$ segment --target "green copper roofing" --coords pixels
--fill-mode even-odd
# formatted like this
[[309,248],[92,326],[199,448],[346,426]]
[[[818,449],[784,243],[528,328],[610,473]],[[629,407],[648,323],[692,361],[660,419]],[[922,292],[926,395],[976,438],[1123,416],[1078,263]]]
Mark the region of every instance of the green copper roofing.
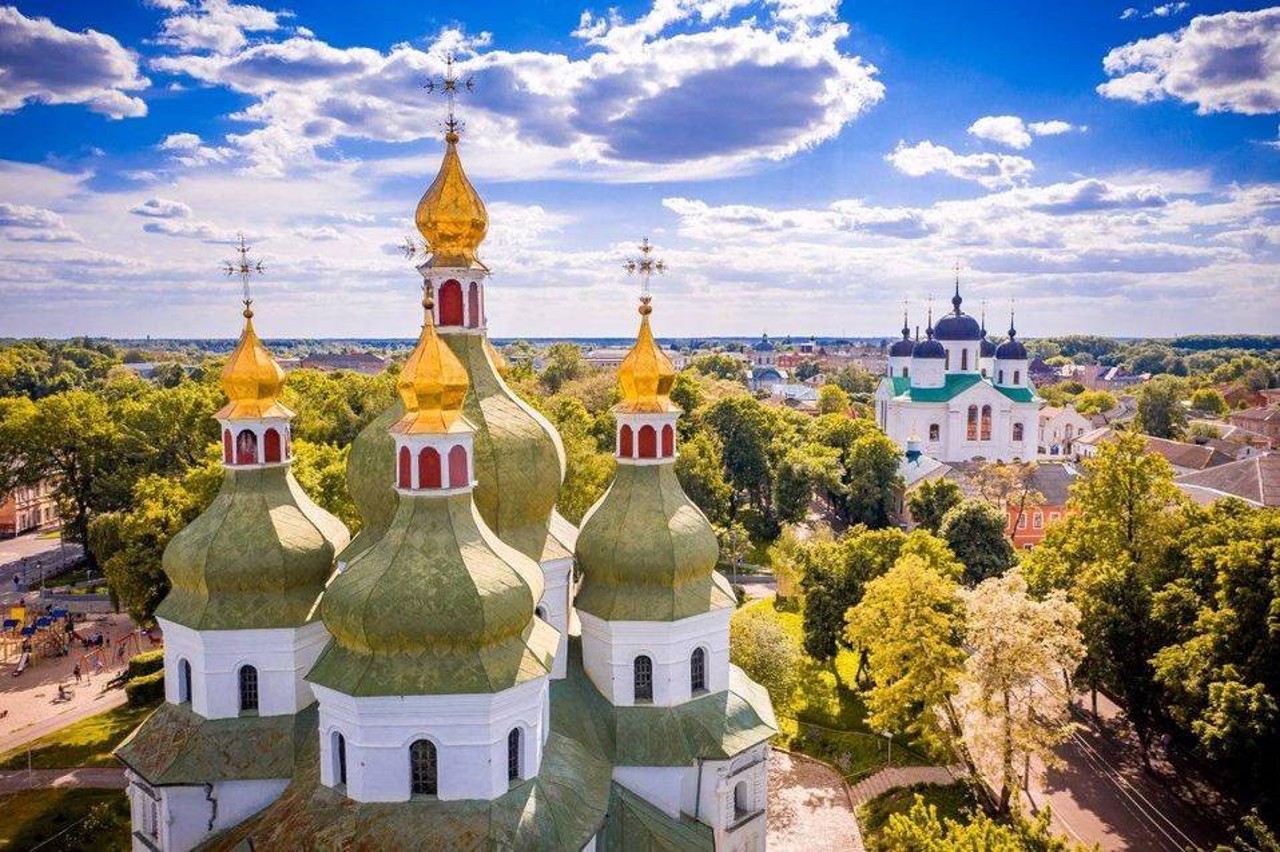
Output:
[[713,570],[718,558],[718,544],[709,521],[683,491],[671,463],[652,465],[618,464],[613,484],[584,518],[578,535],[576,553],[584,578],[575,601],[576,608],[606,620],[641,621],[671,621],[737,604],[727,581]]
[[348,488],[362,521],[362,527],[353,540],[337,557],[338,562],[349,562],[379,539],[394,518],[398,501],[398,494],[394,488],[395,470],[395,445],[388,428],[404,414],[403,404],[398,398],[395,403],[364,427],[353,442],[348,457],[346,477]]
[[684,852],[688,850],[714,850],[714,833],[710,826],[690,818],[673,819],[664,812],[616,782],[612,786],[608,815],[596,849],[602,852]]
[[217,781],[283,779],[292,777],[299,751],[316,739],[316,706],[312,705],[297,715],[257,716],[209,720],[192,712],[189,707],[165,702],[114,750],[115,756],[153,785],[203,784]]
[[206,630],[295,627],[306,623],[332,569],[334,556],[350,538],[343,524],[311,501],[285,465],[259,468],[226,470],[221,490],[204,513],[173,537],[163,554],[163,566],[172,588],[157,610],[157,616],[191,628]]
[[549,673],[559,639],[559,632],[533,615],[544,588],[539,564],[504,543],[484,525],[468,493],[445,497],[418,495],[401,497],[396,514],[385,534],[333,578],[320,603],[325,626],[334,637],[307,677],[314,682],[355,696],[494,692]]
[[[888,378],[892,383],[892,392],[895,397],[907,394],[912,402],[946,402],[984,380],[978,373],[947,374],[943,386],[936,388],[913,388],[909,377],[895,376]],[[1037,400],[1032,386],[1022,387],[1007,387],[991,385],[998,391],[1015,402],[1033,402]]]

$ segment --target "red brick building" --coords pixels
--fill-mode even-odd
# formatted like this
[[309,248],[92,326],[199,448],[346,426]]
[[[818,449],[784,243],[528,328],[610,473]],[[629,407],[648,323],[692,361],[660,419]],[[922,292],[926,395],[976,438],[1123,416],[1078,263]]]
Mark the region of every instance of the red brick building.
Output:
[[1069,487],[1079,474],[1073,465],[1065,463],[1043,463],[1038,466],[1031,476],[1030,489],[1043,497],[1043,502],[1021,509],[1012,501],[1007,507],[1009,525],[1007,532],[1015,547],[1020,549],[1033,547],[1043,540],[1047,527],[1066,516]]

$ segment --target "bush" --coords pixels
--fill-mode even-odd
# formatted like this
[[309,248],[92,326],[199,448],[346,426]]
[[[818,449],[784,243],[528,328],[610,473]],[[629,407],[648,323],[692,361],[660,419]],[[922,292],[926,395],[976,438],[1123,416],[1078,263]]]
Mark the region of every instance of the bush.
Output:
[[130,706],[146,706],[164,700],[164,673],[162,669],[143,676],[130,679],[125,688],[127,699]]
[[132,680],[162,670],[164,662],[163,649],[156,649],[133,656],[128,663],[128,679]]

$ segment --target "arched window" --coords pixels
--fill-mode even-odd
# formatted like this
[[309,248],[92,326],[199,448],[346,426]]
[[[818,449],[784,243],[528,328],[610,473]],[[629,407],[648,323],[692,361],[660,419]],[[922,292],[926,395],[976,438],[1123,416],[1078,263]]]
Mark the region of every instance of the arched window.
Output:
[[998,376],[997,383],[1003,385],[1004,383],[1004,370],[1002,369],[998,371]]
[[461,284],[456,280],[449,279],[441,286],[439,292],[439,322],[441,326],[460,326],[464,324],[463,298]]
[[634,659],[634,693],[636,701],[653,701],[653,666],[652,661],[648,656],[640,655]]
[[480,326],[480,311],[479,288],[478,283],[473,281],[469,284],[468,301],[468,311],[469,319],[468,326],[474,328]]
[[944,370],[950,370],[950,351],[949,349],[944,352]]
[[347,766],[345,748],[345,738],[342,733],[335,731],[332,738],[332,744],[335,784],[344,786],[347,782]]
[[990,405],[983,405],[981,412],[981,440],[986,441],[991,440],[992,418],[992,409]]
[[739,781],[734,788],[734,817],[735,821],[744,817],[751,813],[748,786],[746,781]]
[[233,463],[234,458],[233,453],[233,442],[230,430],[223,431],[223,458],[225,463],[229,464]]
[[671,457],[674,453],[674,431],[671,425],[665,425],[662,430],[662,457]]
[[239,671],[239,706],[240,712],[253,712],[259,710],[258,674],[256,668],[250,665],[244,665]]
[[192,676],[190,664],[186,659],[180,659],[178,667],[178,693],[179,703],[190,703],[192,700]]
[[657,433],[653,426],[645,425],[640,428],[638,435],[639,458],[646,459],[656,458],[657,454]]
[[979,413],[977,405],[972,405],[968,407],[967,424],[967,440],[974,441],[978,439],[979,423]]
[[507,739],[507,773],[509,781],[517,780],[521,773],[521,732],[519,728],[513,728],[510,732]]
[[412,486],[411,473],[412,456],[408,447],[401,447],[398,456],[398,470],[397,483],[399,488],[408,489]]
[[961,353],[961,371],[968,371],[968,348],[962,348]]
[[441,462],[440,453],[433,447],[424,447],[419,453],[418,463],[419,467],[418,488],[439,488],[442,484]]
[[619,435],[619,456],[630,459],[633,455],[633,431],[630,425],[622,425]]
[[929,425],[929,429],[928,433],[930,441],[938,441],[940,438],[940,425],[935,423]]
[[252,430],[244,429],[238,433],[236,440],[236,464],[242,465],[249,464],[256,464],[258,459],[257,454],[257,436]]
[[438,791],[438,780],[437,753],[434,744],[426,740],[417,740],[411,744],[409,751],[411,776],[411,795],[436,795]]
[[905,366],[902,369],[902,377],[907,378],[909,377],[909,368]]
[[1015,369],[1013,376],[1013,385],[1020,385],[1020,371]]
[[1020,423],[1014,423],[1012,431],[1013,441],[1018,442],[1022,442],[1024,435],[1024,431],[1023,424],[1019,422]]
[[465,447],[458,445],[450,449],[448,458],[449,470],[449,484],[451,488],[465,486],[469,483],[468,461]]
[[279,463],[282,459],[282,445],[280,433],[274,428],[268,428],[264,434],[264,460],[268,463]]
[[705,650],[700,647],[693,650],[690,660],[691,680],[691,690],[695,694],[707,691],[706,656]]

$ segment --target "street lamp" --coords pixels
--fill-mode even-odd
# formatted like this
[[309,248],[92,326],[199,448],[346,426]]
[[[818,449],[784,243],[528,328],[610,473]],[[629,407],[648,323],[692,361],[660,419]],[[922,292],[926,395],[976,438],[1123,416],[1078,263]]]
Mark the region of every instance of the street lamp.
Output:
[[892,745],[893,733],[890,731],[886,730],[881,732],[881,736],[887,739],[887,765],[892,765]]

